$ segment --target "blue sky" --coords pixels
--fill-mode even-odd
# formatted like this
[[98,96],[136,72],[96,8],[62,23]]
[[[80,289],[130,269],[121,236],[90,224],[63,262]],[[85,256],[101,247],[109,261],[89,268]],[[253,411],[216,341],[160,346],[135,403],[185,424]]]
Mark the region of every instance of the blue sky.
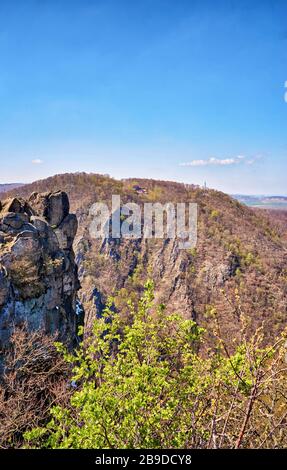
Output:
[[58,173],[73,171],[108,173],[115,177],[148,177],[204,184],[231,193],[286,194],[287,154],[287,104],[284,100],[284,85],[287,80],[287,4],[285,0],[255,1],[129,0],[62,0],[0,0],[0,153],[1,163],[0,182],[30,181]]

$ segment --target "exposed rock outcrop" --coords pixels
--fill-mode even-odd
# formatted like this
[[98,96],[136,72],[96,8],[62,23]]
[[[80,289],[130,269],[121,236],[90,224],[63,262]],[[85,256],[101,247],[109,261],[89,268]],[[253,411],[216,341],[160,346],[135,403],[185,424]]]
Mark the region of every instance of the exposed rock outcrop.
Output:
[[58,331],[61,339],[72,344],[76,338],[78,320],[77,313],[77,292],[80,286],[72,246],[77,229],[77,220],[75,215],[69,213],[69,201],[66,193],[60,192],[40,194],[34,192],[28,202],[20,198],[12,198],[0,203],[0,350],[8,346],[11,333],[16,325],[26,324],[30,330],[43,328],[48,334]]

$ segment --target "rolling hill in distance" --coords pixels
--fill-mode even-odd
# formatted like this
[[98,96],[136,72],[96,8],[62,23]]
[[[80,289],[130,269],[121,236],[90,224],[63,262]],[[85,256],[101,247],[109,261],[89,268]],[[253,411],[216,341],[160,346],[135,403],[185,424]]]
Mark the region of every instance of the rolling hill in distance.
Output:
[[23,184],[21,183],[8,183],[6,184],[0,184],[0,194],[17,188],[23,186]]
[[287,197],[279,195],[257,195],[259,196],[253,195],[231,195],[240,202],[245,204],[251,207],[256,207],[264,209],[280,209],[287,210]]
[[[252,195],[230,194],[230,196],[236,199],[243,204],[252,207],[257,207],[269,209],[280,209],[287,210],[287,196],[277,195]],[[2,184],[0,182],[0,193],[4,193],[20,187],[25,186],[28,184],[18,183],[8,183]],[[108,174],[103,176],[109,176]],[[34,183],[30,183],[33,185]]]

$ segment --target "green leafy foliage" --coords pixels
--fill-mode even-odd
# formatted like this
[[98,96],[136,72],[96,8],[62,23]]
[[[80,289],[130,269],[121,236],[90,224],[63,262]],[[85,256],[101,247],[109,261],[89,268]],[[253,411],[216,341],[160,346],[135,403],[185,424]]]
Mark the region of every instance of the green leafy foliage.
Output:
[[[276,423],[282,419],[283,401],[279,394],[280,387],[286,386],[286,379],[280,367],[283,355],[282,348],[283,337],[271,348],[261,348],[262,337],[261,330],[249,341],[245,340],[230,353],[220,334],[220,328],[215,333],[218,337],[217,347],[212,351],[200,352],[205,333],[194,321],[184,319],[178,314],[167,315],[163,305],[154,306],[153,282],[147,281],[143,295],[136,309],[130,301],[129,306],[133,320],[132,324],[124,325],[119,314],[115,313],[108,307],[101,318],[94,322],[93,328],[74,355],[69,353],[57,342],[57,349],[64,354],[65,360],[73,366],[73,382],[75,390],[67,407],[55,406],[51,408],[51,421],[45,426],[26,433],[27,445],[36,447],[67,448],[194,448],[250,446],[250,438],[254,447],[274,435],[280,447],[283,438]],[[268,417],[268,412],[278,392],[278,398],[273,413],[273,422]]]

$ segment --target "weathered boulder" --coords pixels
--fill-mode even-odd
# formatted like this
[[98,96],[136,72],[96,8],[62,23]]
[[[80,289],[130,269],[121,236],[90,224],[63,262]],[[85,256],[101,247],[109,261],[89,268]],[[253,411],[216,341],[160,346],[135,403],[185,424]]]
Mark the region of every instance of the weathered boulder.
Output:
[[25,324],[29,329],[42,328],[48,333],[58,332],[61,339],[71,344],[75,341],[77,333],[76,307],[77,303],[77,292],[80,287],[77,272],[72,245],[77,229],[77,220],[75,215],[69,213],[69,201],[66,193],[60,191],[55,193],[33,194],[28,203],[20,198],[15,198],[0,202],[0,350],[8,346],[10,336],[15,326]]
[[52,227],[58,227],[66,216],[68,216],[69,212],[69,201],[68,197],[66,193],[62,191],[58,191],[54,193],[42,193],[44,194],[33,193],[30,198],[29,202],[36,214],[36,215],[44,217],[47,221]]
[[10,198],[8,199],[2,203],[1,207],[1,211],[4,212],[4,211],[8,212],[19,213],[24,212],[24,208],[23,203],[20,199],[16,198]]
[[64,219],[64,218],[68,216],[69,212],[69,201],[68,197],[66,193],[62,191],[58,191],[57,193],[53,193],[49,195],[48,202],[48,207],[47,212],[45,215],[49,223],[53,226],[59,226]]
[[30,220],[33,225],[38,231],[40,237],[44,246],[47,250],[47,251],[51,253],[56,252],[59,248],[59,243],[55,230],[53,230],[47,221],[42,217],[36,216],[32,216]]
[[68,214],[64,219],[59,226],[55,231],[56,234],[59,242],[60,248],[64,250],[70,250],[72,246],[75,236],[77,232],[78,225],[76,216],[73,214]]
[[29,218],[27,214],[23,213],[8,212],[3,214],[1,222],[1,227],[3,231],[9,231],[11,227],[17,230],[21,228],[25,222],[29,222]]
[[34,208],[33,209],[35,213],[35,215],[42,216],[44,217],[47,209],[47,204],[48,198],[50,193],[39,193],[35,192],[33,193],[32,193],[28,201],[30,206]]

